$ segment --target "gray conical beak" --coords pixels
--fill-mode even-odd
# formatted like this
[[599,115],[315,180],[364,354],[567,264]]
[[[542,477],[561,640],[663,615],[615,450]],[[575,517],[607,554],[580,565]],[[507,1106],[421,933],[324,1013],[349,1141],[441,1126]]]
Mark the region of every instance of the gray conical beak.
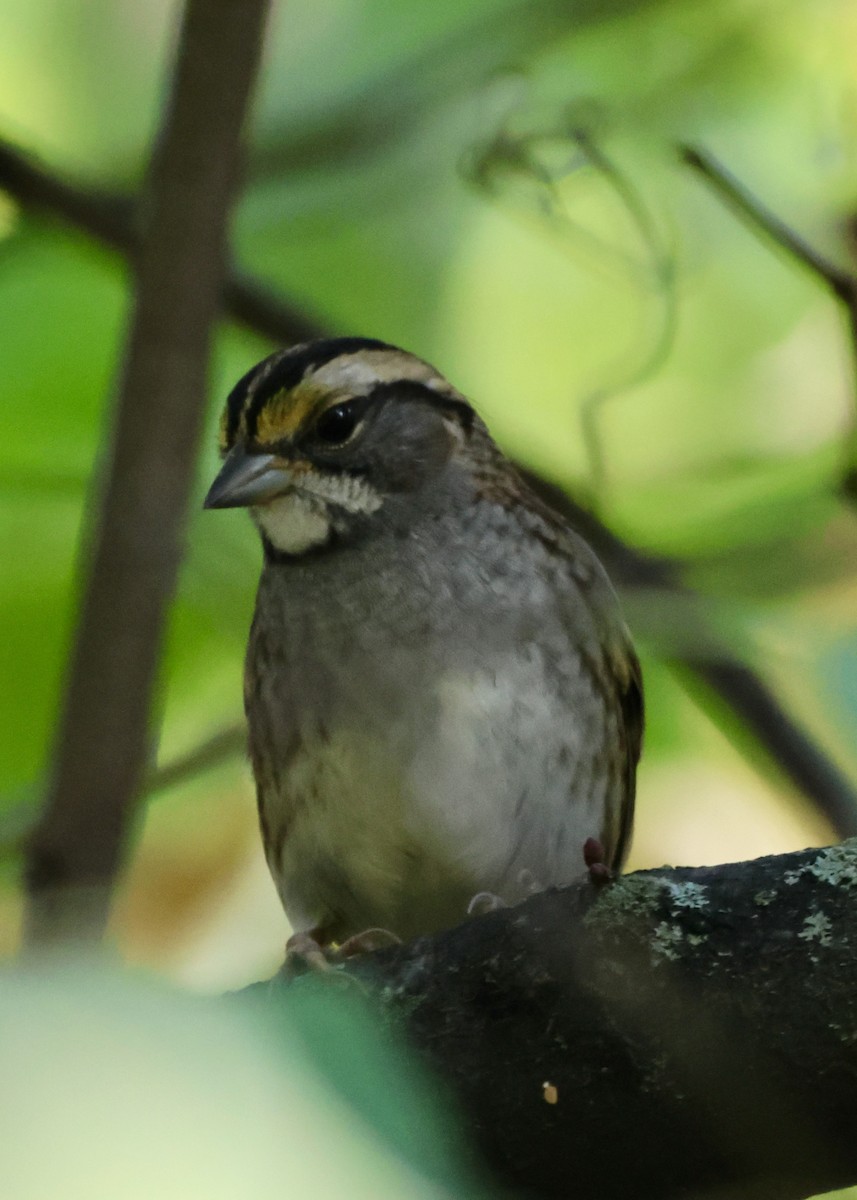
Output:
[[269,500],[285,491],[291,482],[290,473],[285,465],[272,454],[249,454],[240,446],[235,446],[226,457],[204,500],[204,509],[251,506]]

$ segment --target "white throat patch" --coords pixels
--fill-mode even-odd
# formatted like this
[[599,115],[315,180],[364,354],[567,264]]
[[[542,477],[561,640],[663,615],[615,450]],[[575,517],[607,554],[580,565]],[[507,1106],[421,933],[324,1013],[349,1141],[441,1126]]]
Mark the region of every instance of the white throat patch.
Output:
[[301,475],[297,488],[252,509],[253,518],[276,550],[292,555],[299,555],[326,542],[336,525],[336,509],[355,515],[368,515],[378,510],[382,503],[381,496],[366,482],[347,475],[333,475],[314,470]]
[[253,507],[252,514],[256,522],[275,549],[291,555],[299,555],[325,542],[331,533],[331,521],[327,506],[323,501],[293,491],[264,504]]

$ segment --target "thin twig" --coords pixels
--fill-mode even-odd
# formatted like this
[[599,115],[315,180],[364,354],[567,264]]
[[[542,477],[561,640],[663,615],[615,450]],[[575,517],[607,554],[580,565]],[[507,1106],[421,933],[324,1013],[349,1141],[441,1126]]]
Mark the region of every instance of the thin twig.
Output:
[[187,0],[173,87],[150,172],[145,210],[149,220],[138,254],[136,299],[105,470],[105,483],[92,543],[91,562],[72,659],[46,805],[29,847],[27,944],[41,947],[70,939],[96,942],[104,932],[111,888],[146,767],[150,708],[168,606],[175,587],[184,519],[202,425],[211,337],[224,278],[227,219],[238,173],[241,131],[260,56],[268,0]]
[[850,504],[857,505],[857,275],[841,267],[823,254],[764,204],[707,150],[690,145],[679,145],[680,158],[705,180],[708,185],[738,214],[753,231],[768,239],[814,275],[845,308],[851,344],[854,401],[850,428],[846,432],[844,440],[844,461],[840,483],[840,494]]
[[585,129],[575,131],[575,137],[587,160],[613,190],[635,227],[641,242],[648,252],[651,274],[655,281],[662,311],[657,334],[643,356],[620,382],[599,390],[587,397],[581,408],[581,430],[589,454],[593,498],[598,499],[603,495],[607,474],[604,447],[599,422],[604,408],[612,402],[623,397],[651,379],[667,360],[674,346],[677,329],[678,294],[676,289],[674,256],[665,246],[654,219],[642,195],[628,176],[624,175],[595,138]]
[[[228,725],[177,757],[153,768],[148,772],[141,790],[141,794],[151,797],[193,779],[203,773],[245,755],[247,739],[246,726],[243,721]],[[23,850],[38,823],[37,798],[43,789],[36,783],[13,794],[0,817],[0,857]]]
[[679,149],[682,160],[702,177],[757,233],[761,233],[783,249],[793,258],[799,261],[827,284],[836,297],[849,303],[854,300],[857,283],[855,277],[821,253],[749,191],[736,177],[709,152],[701,148],[682,144]]
[[247,737],[246,724],[242,721],[225,726],[185,753],[153,769],[147,777],[144,787],[146,794],[153,795],[183,783],[201,773],[243,755],[246,751]]

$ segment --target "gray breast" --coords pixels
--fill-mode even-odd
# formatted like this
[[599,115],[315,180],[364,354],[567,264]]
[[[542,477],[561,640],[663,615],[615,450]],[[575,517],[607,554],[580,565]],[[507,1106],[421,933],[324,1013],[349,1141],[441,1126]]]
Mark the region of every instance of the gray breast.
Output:
[[383,924],[403,936],[460,920],[469,895],[490,889],[512,902],[524,894],[528,876],[543,886],[571,881],[582,872],[582,846],[587,836],[602,836],[607,793],[619,785],[606,765],[619,720],[597,679],[604,641],[597,613],[566,557],[532,539],[511,538],[521,553],[511,554],[506,510],[485,509],[490,517],[465,539],[438,520],[413,529],[408,537],[376,537],[360,546],[264,570],[248,656],[247,695],[253,757],[270,864],[293,925],[306,928],[325,923],[341,936],[367,925]]

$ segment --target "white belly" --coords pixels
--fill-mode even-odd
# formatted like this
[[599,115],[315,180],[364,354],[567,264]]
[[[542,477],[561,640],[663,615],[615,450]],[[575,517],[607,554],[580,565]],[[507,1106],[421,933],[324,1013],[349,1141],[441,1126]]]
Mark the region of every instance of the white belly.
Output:
[[543,886],[569,882],[583,873],[582,845],[588,836],[601,836],[604,794],[593,778],[594,738],[603,737],[604,721],[581,722],[548,685],[540,661],[520,657],[493,671],[445,674],[409,709],[402,708],[381,726],[367,715],[375,706],[367,704],[362,721],[342,722],[315,738],[309,728],[284,782],[286,796],[264,802],[269,823],[285,812],[289,824],[278,863],[270,863],[293,926],[307,929],[331,919],[348,928],[380,923],[403,936],[463,920],[468,898],[480,890],[493,891],[512,903],[528,892],[527,878]]

